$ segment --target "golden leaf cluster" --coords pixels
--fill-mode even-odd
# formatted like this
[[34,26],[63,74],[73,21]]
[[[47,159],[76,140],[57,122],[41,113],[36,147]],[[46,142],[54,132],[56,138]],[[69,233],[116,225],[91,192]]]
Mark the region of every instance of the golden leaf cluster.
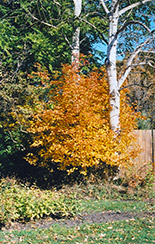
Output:
[[[69,174],[78,169],[82,174],[86,174],[88,168],[97,167],[103,162],[109,165],[114,166],[121,165],[125,166],[130,163],[130,159],[137,156],[138,151],[134,145],[134,137],[131,132],[136,125],[136,115],[126,101],[126,91],[121,91],[121,113],[120,117],[121,125],[121,133],[117,136],[110,128],[109,117],[110,107],[109,102],[110,96],[105,69],[95,70],[86,76],[71,68],[70,66],[64,65],[62,69],[62,75],[57,79],[49,80],[49,76],[42,72],[34,73],[42,79],[43,74],[43,86],[50,87],[47,99],[38,105],[38,109],[35,114],[34,112],[29,131],[32,135],[33,143],[31,146],[31,151],[27,156],[27,161],[32,164],[38,165],[44,167],[51,167],[51,165],[55,165],[62,170],[67,170]],[[45,83],[46,77],[48,78],[46,85]]]

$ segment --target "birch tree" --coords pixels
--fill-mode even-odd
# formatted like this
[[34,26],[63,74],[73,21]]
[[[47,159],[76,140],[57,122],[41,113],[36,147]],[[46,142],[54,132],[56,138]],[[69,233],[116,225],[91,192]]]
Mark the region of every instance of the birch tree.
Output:
[[[154,36],[154,30],[151,31],[146,25],[139,21],[134,20],[132,21],[128,21],[126,17],[126,19],[122,25],[123,26],[119,26],[119,20],[123,15],[129,16],[132,10],[137,7],[148,2],[150,2],[149,0],[139,1],[136,2],[132,4],[128,5],[121,9],[120,8],[120,1],[118,0],[112,0],[110,9],[107,8],[105,1],[101,0],[102,5],[105,11],[108,16],[109,24],[109,30],[107,50],[107,57],[106,62],[107,70],[109,85],[109,89],[111,97],[110,102],[112,108],[110,113],[110,117],[111,127],[114,130],[118,130],[119,126],[120,108],[120,93],[119,91],[124,82],[128,76],[134,64],[134,60],[137,55],[153,41]],[[126,63],[126,66],[124,71],[122,75],[118,78],[116,67],[117,47],[119,35],[125,28],[130,25],[138,25],[147,30],[148,35],[147,36],[140,44],[136,46],[134,50],[130,55]]]
[[[136,2],[125,7],[121,9],[119,3],[121,1],[116,0],[112,0],[112,3],[110,11],[106,6],[104,1],[101,1],[102,5],[104,9],[108,15],[109,19],[109,34],[107,52],[107,71],[109,83],[109,88],[111,96],[110,102],[112,109],[110,115],[111,128],[115,130],[119,129],[119,125],[120,101],[120,93],[119,91],[129,74],[131,70],[134,65],[134,61],[136,57],[144,48],[148,48],[148,46],[153,40],[154,36],[154,30],[151,31],[146,25],[139,21],[134,20],[132,21],[128,21],[126,17],[126,19],[122,25],[118,29],[119,20],[123,15],[129,16],[132,10],[137,7],[148,2],[150,2],[149,0],[139,1]],[[147,36],[140,44],[136,46],[132,53],[129,55],[124,72],[123,73],[120,77],[118,77],[116,67],[116,62],[117,46],[119,34],[129,25],[138,25],[147,30]]]
[[[103,10],[99,9],[99,3],[97,11],[101,16],[101,12],[106,23],[108,24],[106,29],[104,25],[104,28],[101,33],[101,28],[97,28],[95,24],[94,24],[87,18],[88,14],[84,17],[80,19],[88,24],[94,28],[98,32],[101,39],[107,46],[107,56],[105,61],[109,86],[109,91],[111,96],[110,101],[111,108],[110,115],[110,121],[111,127],[114,131],[119,132],[120,128],[120,88],[124,83],[130,73],[133,66],[138,65],[134,63],[135,59],[140,53],[145,51],[149,52],[153,46],[154,42],[154,36],[155,30],[150,28],[149,29],[150,21],[149,17],[153,20],[153,14],[151,17],[151,10],[147,9],[149,4],[152,4],[151,8],[155,7],[153,3],[154,1],[149,0],[133,1],[126,1],[114,0],[108,1],[104,0],[100,0],[100,6]],[[127,46],[130,46],[128,54],[128,58],[124,70],[123,74],[117,73],[117,57],[118,49],[120,42],[117,41],[121,40],[123,44],[123,33],[127,34],[129,42]],[[135,42],[130,45],[131,41],[129,27],[136,36],[134,36]],[[150,16],[145,16],[145,12],[150,11]],[[147,59],[144,63],[149,63]],[[91,14],[95,14],[95,12]],[[94,2],[91,3],[94,4]]]
[[[71,61],[72,65],[78,67],[79,63],[80,46],[80,26],[77,26],[75,29],[74,34],[73,32],[72,47],[72,54]],[[79,17],[81,13],[82,4],[82,0],[73,0],[74,2],[75,8],[74,10],[75,18]]]

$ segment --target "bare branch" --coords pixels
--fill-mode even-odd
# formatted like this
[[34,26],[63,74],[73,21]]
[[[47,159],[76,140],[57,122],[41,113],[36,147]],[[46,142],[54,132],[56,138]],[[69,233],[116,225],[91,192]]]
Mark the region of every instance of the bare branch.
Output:
[[62,33],[63,36],[65,40],[71,49],[72,49],[72,46],[70,42],[64,33]]
[[[97,17],[99,14],[101,17],[102,14],[97,11],[92,11],[94,12],[90,12],[85,15],[85,17],[90,17],[88,16],[95,15],[96,13]],[[102,17],[103,17],[103,16],[102,15]]]
[[150,37],[147,39],[142,43],[138,46],[136,48],[129,58],[127,62],[126,68],[122,76],[119,80],[119,87],[121,87],[124,82],[129,74],[132,68],[132,63],[134,59],[145,45],[150,43],[152,38]]
[[145,62],[136,63],[131,65],[131,67],[143,66],[144,65],[148,64],[148,62],[144,61]]
[[111,9],[111,12],[114,13],[115,12],[117,7],[118,7],[120,0],[116,0],[118,1],[115,0],[115,3],[113,5]]
[[128,26],[131,25],[139,25],[143,27],[150,33],[152,32],[146,25],[139,21],[129,21],[125,23],[124,24],[117,32],[116,34],[116,38],[119,34],[120,33]]
[[120,16],[126,12],[140,5],[144,4],[148,2],[151,2],[153,0],[143,0],[139,1],[128,6],[119,11],[119,16]]
[[155,51],[151,50],[141,50],[140,52],[142,53],[155,54]]
[[17,144],[18,142],[14,140],[14,139],[9,129],[7,129],[8,132],[13,143]]
[[59,6],[62,6],[60,3],[54,0],[52,1]]
[[151,60],[146,60],[144,61],[136,64],[132,64],[131,67],[135,67],[139,66],[148,65],[153,68],[155,68],[154,64],[153,66],[154,62]]
[[36,17],[30,13],[29,13],[34,20],[36,20],[42,24],[47,25],[45,26],[51,27],[56,29],[57,27],[51,24],[44,21],[40,20]]
[[105,0],[100,0],[101,3],[107,15],[108,14],[109,14],[110,11],[108,9],[104,1]]
[[155,85],[155,83],[152,83],[147,86],[140,84],[135,83],[131,84],[124,86],[123,87],[119,89],[119,92],[124,89],[134,86],[137,86],[142,87],[146,89],[149,89],[150,87]]
[[84,38],[80,40],[80,44],[86,40],[87,38],[88,37],[84,37]]
[[22,7],[25,11],[26,12],[35,20],[36,20],[40,23],[45,25],[49,27],[55,28],[56,30],[57,27],[51,24],[46,22],[39,19],[33,15],[32,14],[29,10],[24,8],[25,7]]
[[150,60],[149,62],[148,60],[148,65],[153,68],[155,68],[155,66],[154,64],[153,66],[154,62]]
[[124,21],[122,25],[122,26],[126,23],[128,18],[131,14],[132,12],[132,8],[127,14],[125,17]]
[[98,28],[94,25],[88,21],[80,17],[79,16],[79,20],[80,20],[86,23],[95,29],[98,33],[104,42],[108,45],[108,42]]

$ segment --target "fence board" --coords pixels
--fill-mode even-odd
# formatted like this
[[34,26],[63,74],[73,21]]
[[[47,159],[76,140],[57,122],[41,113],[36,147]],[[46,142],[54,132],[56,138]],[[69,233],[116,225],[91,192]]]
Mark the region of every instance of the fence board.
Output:
[[[142,150],[140,155],[139,156],[136,160],[138,163],[143,163],[141,164],[145,163],[152,162],[152,139],[151,130],[135,130],[134,133],[137,137],[137,141],[140,146]],[[153,130],[153,135],[154,149],[154,153],[155,151],[155,130]]]
[[[119,176],[121,178],[129,178],[133,179],[133,177],[137,176],[143,179],[145,178],[148,172],[153,169],[152,166],[152,139],[151,130],[134,130],[134,132],[132,132],[136,135],[137,139],[137,142],[141,148],[142,150],[139,156],[132,161],[133,165],[129,168],[123,168],[122,166]],[[155,153],[155,129],[153,132],[154,151]]]

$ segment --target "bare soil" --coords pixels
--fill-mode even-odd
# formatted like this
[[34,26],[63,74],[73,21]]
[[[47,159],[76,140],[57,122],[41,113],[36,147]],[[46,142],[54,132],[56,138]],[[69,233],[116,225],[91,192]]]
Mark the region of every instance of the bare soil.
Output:
[[13,223],[9,226],[2,227],[1,230],[3,231],[10,230],[8,231],[17,230],[24,230],[42,228],[49,228],[53,225],[55,224],[64,225],[68,227],[71,227],[78,226],[85,223],[93,224],[94,223],[104,223],[117,221],[124,220],[139,218],[144,218],[146,217],[155,218],[155,212],[143,211],[136,213],[138,212],[125,212],[119,211],[115,212],[111,211],[105,211],[103,212],[95,213],[78,215],[73,218],[67,219],[60,219],[48,218],[40,220],[32,221],[28,223],[24,223],[16,222]]

